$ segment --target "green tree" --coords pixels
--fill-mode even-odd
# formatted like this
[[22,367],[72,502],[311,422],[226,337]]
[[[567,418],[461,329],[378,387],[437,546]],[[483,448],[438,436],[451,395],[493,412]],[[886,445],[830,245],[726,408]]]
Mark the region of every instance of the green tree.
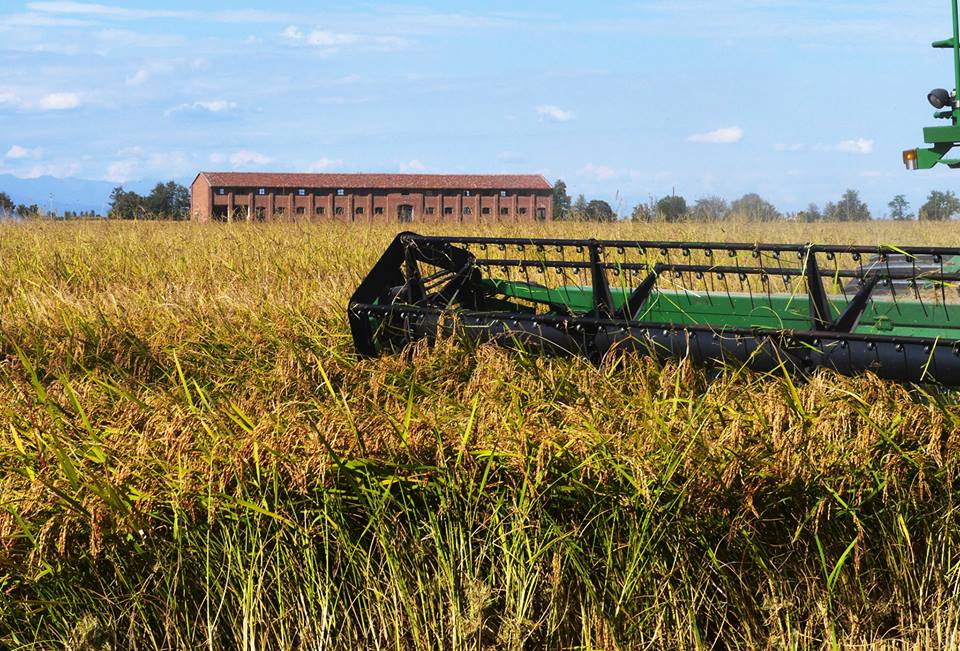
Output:
[[155,219],[171,219],[178,220],[187,218],[190,203],[189,192],[185,187],[173,181],[165,183],[159,183],[155,186],[149,195],[143,199],[143,207],[150,216]]
[[29,205],[19,204],[14,208],[14,213],[18,216],[25,219],[34,219],[40,217],[40,209],[38,205],[34,204]]
[[144,199],[138,193],[131,191],[126,191],[120,186],[116,186],[110,195],[110,201],[108,217],[112,219],[134,219],[144,217]]
[[945,220],[950,219],[960,211],[960,199],[951,191],[942,192],[938,191],[931,191],[927,198],[927,200],[919,210],[919,218],[922,220]]
[[567,186],[563,180],[558,179],[553,186],[553,219],[558,221],[568,219],[571,208],[571,199],[567,192]]
[[8,194],[4,192],[0,192],[0,216],[10,216],[14,211],[14,203]]
[[871,215],[867,204],[861,200],[858,192],[853,189],[847,189],[837,204],[829,203],[825,212],[826,219],[833,221],[849,222],[854,221],[866,221],[871,219]]
[[648,222],[654,220],[656,217],[656,203],[652,196],[647,203],[639,202],[633,209],[631,215],[631,221],[636,222]]
[[888,203],[889,215],[893,220],[905,220],[912,219],[913,215],[909,213],[910,205],[903,194],[898,194]]
[[727,215],[729,208],[727,201],[720,197],[716,196],[707,196],[696,200],[691,211],[693,216],[698,220],[711,221],[716,221],[721,219]]
[[783,217],[774,205],[755,193],[749,193],[732,202],[729,212],[730,216],[751,221],[772,221]]
[[587,207],[587,202],[583,194],[579,194],[570,211],[570,219],[577,220],[581,220],[585,218]]
[[670,222],[678,221],[687,214],[687,205],[686,200],[681,196],[673,195],[660,199],[656,204],[656,212],[659,219]]
[[601,200],[591,200],[588,204],[585,211],[585,220],[589,221],[604,222],[614,222],[617,218],[616,214],[608,202]]
[[805,222],[815,222],[823,220],[823,214],[816,203],[810,203],[806,209],[797,213],[797,220]]

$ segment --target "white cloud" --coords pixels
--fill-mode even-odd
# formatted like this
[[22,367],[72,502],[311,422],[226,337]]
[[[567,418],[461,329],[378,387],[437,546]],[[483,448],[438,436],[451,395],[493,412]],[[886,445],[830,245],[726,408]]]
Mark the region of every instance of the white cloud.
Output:
[[735,126],[716,129],[709,132],[691,135],[687,138],[688,142],[711,144],[731,144],[739,142],[744,136],[744,129]]
[[322,30],[318,30],[310,33],[307,37],[306,41],[311,45],[325,47],[337,47],[347,45],[352,45],[360,42],[361,38],[357,34],[338,33]]
[[90,21],[71,18],[63,18],[35,13],[21,13],[6,15],[3,18],[3,28],[24,27],[86,27],[92,24]]
[[60,178],[72,177],[78,174],[81,168],[80,164],[74,161],[64,163],[43,163],[33,164],[25,168],[10,170],[14,175],[23,178],[37,178],[43,176],[50,176]]
[[201,101],[193,103],[193,107],[203,109],[214,113],[218,113],[236,108],[237,104],[235,102],[223,100],[214,100],[212,101]]
[[291,25],[286,28],[281,34],[281,36],[287,39],[297,41],[302,40],[304,36],[303,32],[296,27]]
[[20,107],[23,103],[20,97],[11,92],[0,92],[0,106]]
[[38,158],[40,155],[40,149],[29,149],[16,144],[13,144],[5,155],[5,159],[16,160],[31,158]]
[[228,157],[230,164],[236,167],[242,167],[254,165],[265,165],[271,163],[273,159],[263,154],[257,152],[246,150],[239,150]]
[[773,147],[775,151],[786,152],[792,152],[803,151],[807,148],[805,144],[799,143],[776,143]]
[[320,172],[343,166],[343,160],[333,159],[324,157],[313,162],[307,166],[307,172]]
[[214,164],[222,164],[226,162],[228,158],[226,154],[218,152],[213,152],[209,157],[210,162]]
[[183,112],[206,113],[219,114],[231,111],[237,107],[237,102],[219,99],[217,100],[195,101],[196,102],[182,104],[167,110],[164,115],[168,117],[174,114]]
[[377,50],[393,50],[405,48],[413,43],[409,39],[392,35],[362,35],[354,33],[340,32],[325,30],[316,30],[306,33],[294,25],[290,25],[280,33],[281,37],[292,44],[301,44],[315,47],[323,54],[334,54],[347,47],[363,48]]
[[499,152],[496,156],[499,161],[507,163],[516,163],[525,162],[526,158],[524,155],[518,152],[506,150]]
[[145,33],[121,29],[104,29],[96,33],[96,38],[107,46],[122,47],[163,48],[170,48],[182,45],[186,40],[178,35]]
[[142,68],[138,70],[126,80],[127,85],[132,86],[139,86],[145,84],[150,79],[151,73],[148,69]]
[[78,95],[74,93],[60,92],[62,93],[54,93],[43,96],[38,103],[39,108],[43,110],[67,110],[77,108],[80,104],[80,99]]
[[409,161],[404,163],[400,163],[399,168],[401,172],[422,172],[426,170],[427,166],[417,159],[413,159]]
[[137,161],[129,160],[115,161],[108,165],[106,174],[104,178],[109,181],[117,183],[122,183],[131,180],[132,176],[138,165]]
[[50,1],[48,2],[32,2],[27,4],[27,8],[33,11],[58,14],[74,14],[107,17],[138,19],[143,18],[181,18],[190,16],[191,12],[168,10],[149,10],[129,9],[94,3],[89,3],[66,1]]
[[559,122],[564,122],[574,119],[575,115],[574,113],[560,108],[560,107],[553,105],[541,105],[536,107],[536,112],[540,115]]
[[835,146],[836,151],[844,153],[869,154],[873,152],[874,148],[874,140],[870,139],[859,138],[842,141]]
[[618,175],[617,171],[608,166],[589,163],[579,170],[580,175],[596,181],[607,181],[616,178]]
[[875,141],[871,139],[860,138],[856,139],[850,139],[841,141],[835,144],[821,144],[808,145],[801,143],[786,144],[782,143],[775,144],[773,147],[776,151],[785,152],[798,152],[802,151],[825,152],[834,152],[860,154],[869,154],[874,151]]
[[133,87],[141,86],[158,76],[172,74],[179,69],[192,71],[203,70],[209,68],[209,63],[204,57],[195,57],[197,58],[185,59],[156,60],[145,63],[126,79],[126,85]]

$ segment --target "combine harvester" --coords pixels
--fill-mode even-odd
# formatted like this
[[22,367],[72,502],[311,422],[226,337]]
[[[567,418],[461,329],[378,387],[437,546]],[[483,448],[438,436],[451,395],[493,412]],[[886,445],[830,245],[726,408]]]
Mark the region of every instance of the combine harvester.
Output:
[[[403,233],[396,238],[350,299],[348,314],[356,350],[365,357],[396,351],[416,340],[458,336],[470,342],[489,341],[552,354],[581,354],[597,361],[616,351],[640,351],[664,360],[687,358],[698,364],[747,366],[757,371],[831,369],[848,375],[870,371],[887,380],[960,385],[960,248],[913,246],[856,246],[464,237],[437,237]],[[960,141],[960,105],[955,94],[939,88],[928,95],[938,118],[951,119],[951,126],[925,128],[925,140],[932,148],[905,151],[902,158],[909,169],[927,169],[939,164],[960,168],[960,159],[944,158]],[[960,28],[956,0],[952,0],[954,36],[933,46],[953,49],[956,86],[960,89]]]

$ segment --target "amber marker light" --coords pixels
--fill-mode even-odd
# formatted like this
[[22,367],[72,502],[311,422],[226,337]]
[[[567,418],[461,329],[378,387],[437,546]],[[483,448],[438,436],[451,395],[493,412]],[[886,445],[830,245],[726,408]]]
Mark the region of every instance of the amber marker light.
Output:
[[903,161],[905,165],[908,170],[917,170],[917,164],[918,150],[913,149],[911,150],[907,150],[903,152]]

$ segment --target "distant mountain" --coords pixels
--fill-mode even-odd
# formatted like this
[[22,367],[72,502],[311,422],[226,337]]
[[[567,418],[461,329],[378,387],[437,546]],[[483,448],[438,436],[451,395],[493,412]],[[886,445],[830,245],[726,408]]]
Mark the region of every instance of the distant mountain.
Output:
[[[114,187],[121,184],[104,181],[44,176],[33,178],[21,178],[7,174],[0,174],[0,192],[6,192],[16,204],[35,204],[49,211],[52,202],[53,210],[58,213],[69,211],[77,212],[91,210],[105,214],[109,201],[109,196]],[[140,180],[122,184],[125,190],[137,192],[143,194],[150,191],[157,181],[144,181]],[[187,186],[193,179],[173,179]]]

